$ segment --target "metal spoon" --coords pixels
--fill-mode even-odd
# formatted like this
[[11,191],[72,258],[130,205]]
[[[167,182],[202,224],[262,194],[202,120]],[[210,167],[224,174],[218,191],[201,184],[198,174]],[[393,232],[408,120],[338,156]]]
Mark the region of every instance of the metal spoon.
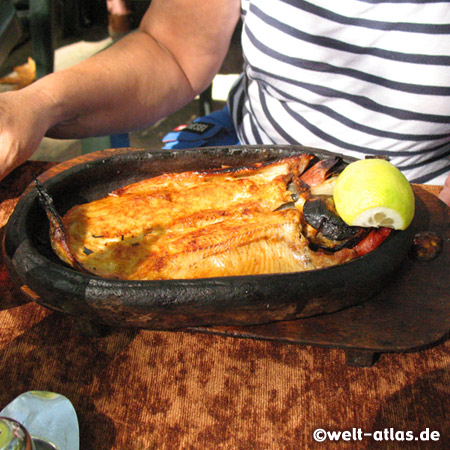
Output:
[[[17,448],[40,450],[79,450],[79,429],[77,416],[74,408],[71,402],[64,395],[43,391],[29,391],[19,396],[10,403],[0,412],[0,416],[6,417],[12,419],[17,422],[27,431],[31,437],[33,447],[19,447]],[[10,448],[0,446],[1,450]]]

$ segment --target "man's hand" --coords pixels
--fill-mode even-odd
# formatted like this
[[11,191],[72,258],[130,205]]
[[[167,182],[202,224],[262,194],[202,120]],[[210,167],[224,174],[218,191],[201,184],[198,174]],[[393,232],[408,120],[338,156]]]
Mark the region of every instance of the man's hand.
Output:
[[444,188],[443,189],[439,195],[439,198],[445,203],[449,206],[450,206],[450,174],[449,174],[444,184]]
[[45,111],[51,111],[51,108],[45,108],[49,103],[48,98],[34,89],[24,88],[23,90],[7,92],[0,94],[0,180],[2,179],[17,166],[26,161],[31,154],[36,150],[46,132],[51,119]]

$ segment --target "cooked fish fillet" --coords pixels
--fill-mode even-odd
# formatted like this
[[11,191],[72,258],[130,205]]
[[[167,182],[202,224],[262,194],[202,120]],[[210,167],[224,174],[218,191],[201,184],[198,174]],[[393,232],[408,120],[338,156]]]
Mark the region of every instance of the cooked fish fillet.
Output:
[[[287,186],[290,180],[304,171],[313,156],[305,154],[270,164],[238,169],[223,169],[202,173],[188,172],[163,175],[118,189],[103,199],[74,207],[64,216],[63,221],[72,255],[85,269],[102,277],[136,280],[196,278],[303,271],[341,263],[356,256],[352,250],[343,251],[331,256],[312,251],[301,232],[301,209],[277,210],[280,206],[293,201]],[[52,245],[57,254],[67,262],[71,261],[59,238],[52,232]]]

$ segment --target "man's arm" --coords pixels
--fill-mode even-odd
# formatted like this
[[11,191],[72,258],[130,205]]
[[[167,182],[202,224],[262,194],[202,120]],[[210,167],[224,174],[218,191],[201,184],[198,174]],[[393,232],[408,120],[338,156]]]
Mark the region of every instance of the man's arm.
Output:
[[73,67],[50,75],[19,91],[0,95],[0,179],[16,166],[27,159],[35,150],[44,135],[59,138],[73,138],[107,134],[140,128],[149,125],[182,107],[208,86],[219,69],[227,51],[232,34],[239,18],[240,0],[211,0],[205,3],[194,0],[153,0],[138,29],[109,48]]

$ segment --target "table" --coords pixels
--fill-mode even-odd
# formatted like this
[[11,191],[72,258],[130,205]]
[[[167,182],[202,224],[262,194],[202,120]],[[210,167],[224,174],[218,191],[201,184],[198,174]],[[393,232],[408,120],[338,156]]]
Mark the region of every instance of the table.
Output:
[[[446,340],[421,351],[383,354],[374,366],[364,368],[348,367],[343,350],[309,345],[297,345],[275,341],[244,339],[192,332],[166,332],[130,329],[116,329],[104,337],[86,337],[79,334],[71,318],[48,310],[29,300],[15,288],[0,259],[0,336],[1,376],[0,407],[4,406],[23,392],[30,390],[47,390],[63,394],[71,400],[77,412],[80,426],[80,448],[86,450],[201,449],[257,450],[262,449],[450,449],[449,411],[450,361],[450,343]],[[0,183],[0,234],[19,196],[34,176],[51,167],[53,163],[27,162]],[[352,431],[357,440],[316,443],[312,432],[320,427],[328,431]],[[403,441],[385,440],[398,431],[413,431],[416,435],[427,430],[440,432],[440,441]],[[375,436],[358,436],[358,430]],[[437,194],[438,188],[431,187],[430,191]]]

